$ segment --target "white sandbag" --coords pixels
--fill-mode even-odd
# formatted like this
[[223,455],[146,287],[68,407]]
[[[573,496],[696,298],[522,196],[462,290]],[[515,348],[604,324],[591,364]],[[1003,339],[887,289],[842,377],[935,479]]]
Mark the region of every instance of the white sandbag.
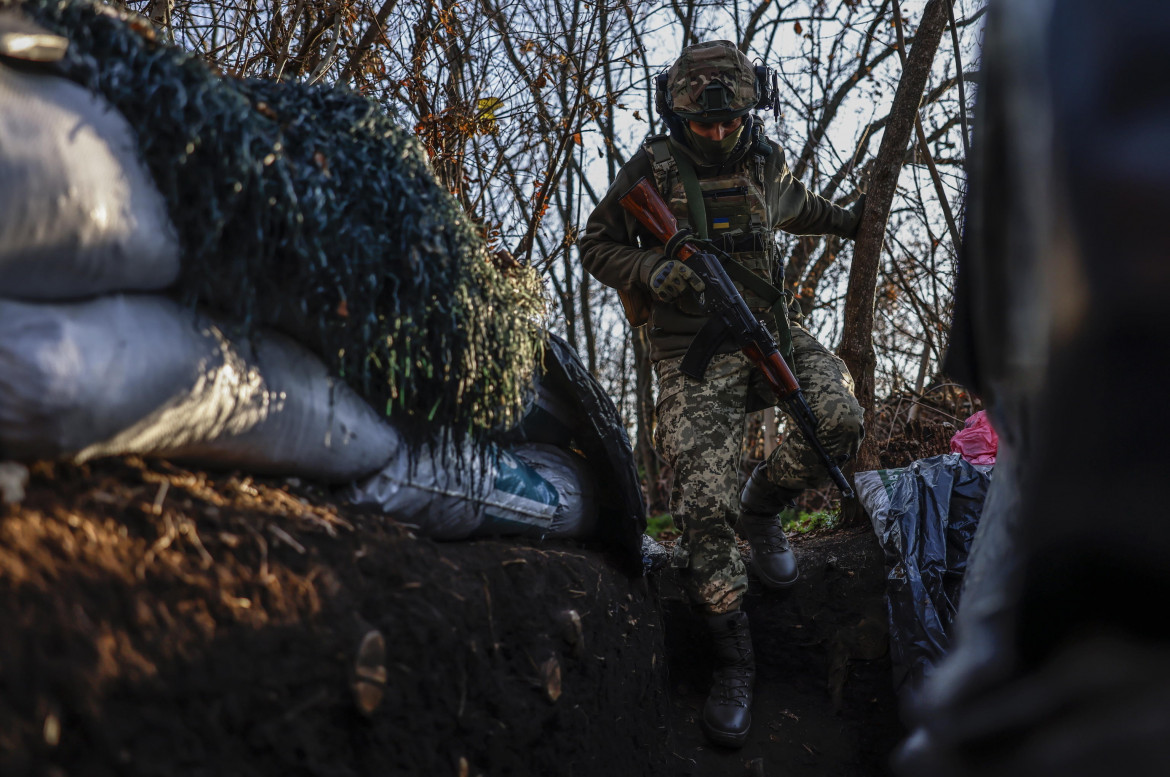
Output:
[[355,504],[372,506],[432,538],[450,540],[489,535],[518,535],[544,537],[589,537],[595,529],[598,513],[595,498],[595,485],[584,461],[578,455],[547,444],[522,444],[508,450],[489,445],[478,449],[469,444],[443,454],[427,448],[412,457],[400,456],[392,460],[382,471],[351,488],[349,500]]
[[250,342],[232,343],[224,333],[229,330],[166,298],[153,296],[112,296],[81,303],[42,304],[0,300],[0,456],[19,459],[67,457],[80,462],[103,455],[132,454],[154,455],[218,467],[239,467],[250,472],[298,476],[334,482],[351,481],[380,469],[399,449],[397,433],[351,389],[329,376],[322,362],[293,341],[275,334],[259,334]]
[[124,118],[101,98],[69,80],[49,75],[25,73],[0,65],[0,297],[37,300],[63,300],[92,296],[113,291],[159,290],[175,281],[180,267],[178,239],[162,198],[138,154],[133,132]]

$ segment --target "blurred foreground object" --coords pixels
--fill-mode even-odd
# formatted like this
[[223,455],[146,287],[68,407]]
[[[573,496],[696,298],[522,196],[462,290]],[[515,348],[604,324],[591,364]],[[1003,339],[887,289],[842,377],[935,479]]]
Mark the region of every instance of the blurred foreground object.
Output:
[[1167,383],[1170,277],[1164,221],[1170,206],[1170,75],[1163,48],[1170,33],[1170,5],[1154,0],[1122,0],[1105,12],[1086,0],[992,2],[985,48],[979,126],[949,374],[984,396],[1001,437],[999,462],[970,561],[955,648],[928,684],[915,716],[918,726],[902,750],[899,771],[912,776],[1163,775],[1170,773],[1170,627],[1159,609],[1170,593],[1170,531],[1163,485],[1170,460],[1170,420],[1161,405]]
[[0,10],[0,57],[26,62],[45,63],[57,62],[63,58],[68,47],[68,40],[62,36],[55,35],[16,12]]

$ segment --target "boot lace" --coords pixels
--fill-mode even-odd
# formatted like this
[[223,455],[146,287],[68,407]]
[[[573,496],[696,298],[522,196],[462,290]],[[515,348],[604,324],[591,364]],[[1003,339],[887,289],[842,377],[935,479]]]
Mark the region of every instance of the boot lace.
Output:
[[775,515],[765,516],[756,516],[745,513],[744,518],[749,541],[753,546],[757,546],[760,551],[772,553],[783,552],[789,550],[789,543],[781,526],[779,516]]
[[721,663],[713,673],[714,684],[711,693],[719,704],[732,704],[745,707],[750,703],[751,689],[755,675],[755,670],[748,633],[745,626],[740,624],[716,635],[716,650]]
[[711,694],[720,705],[733,704],[742,707],[748,706],[752,681],[754,673],[749,667],[741,666],[728,666],[717,669],[714,673],[714,681]]

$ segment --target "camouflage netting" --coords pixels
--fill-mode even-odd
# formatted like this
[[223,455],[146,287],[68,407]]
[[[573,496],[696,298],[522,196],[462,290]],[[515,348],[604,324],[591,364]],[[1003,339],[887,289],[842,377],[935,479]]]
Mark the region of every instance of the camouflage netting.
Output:
[[152,39],[148,22],[133,21],[89,0],[24,0],[15,4],[42,24],[71,40],[64,73],[114,104],[136,130],[142,154],[167,202],[183,246],[183,274],[177,291],[185,301],[213,306],[248,326],[265,324],[290,331],[375,406],[417,433],[434,421],[477,436],[513,423],[542,345],[537,323],[542,308],[537,278],[527,268],[505,273],[492,264],[481,236],[456,202],[434,179],[421,144],[372,101],[335,86],[225,78],[190,54]]

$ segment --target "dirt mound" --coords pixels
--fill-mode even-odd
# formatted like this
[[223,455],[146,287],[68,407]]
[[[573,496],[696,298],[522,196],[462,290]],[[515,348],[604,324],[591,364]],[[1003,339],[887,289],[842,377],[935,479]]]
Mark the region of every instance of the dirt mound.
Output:
[[[0,639],[0,774],[82,775],[602,774],[619,765],[626,774],[657,774],[665,762],[667,703],[660,617],[644,581],[619,574],[600,551],[518,542],[434,543],[390,522],[332,507],[324,495],[299,485],[231,476],[215,477],[166,465],[131,460],[86,466],[37,465],[25,502],[0,516],[0,620],[8,625]],[[374,628],[386,638],[386,696],[367,718],[354,700],[352,671],[359,641]]]
[[[705,635],[683,602],[672,572],[629,579],[602,548],[497,540],[445,544],[414,536],[407,526],[338,506],[329,494],[295,482],[215,475],[128,458],[80,466],[37,464],[24,502],[0,510],[0,665],[0,774],[9,775],[577,775],[742,775],[746,765],[769,775],[880,775],[901,732],[890,687],[880,557],[872,537],[862,532],[830,532],[794,541],[804,574],[795,594],[785,600],[752,592],[747,601],[760,665],[753,737],[741,752],[707,748],[695,722],[712,669]],[[358,645],[376,631],[385,639],[385,656],[355,676]],[[358,698],[382,697],[365,715]]]

